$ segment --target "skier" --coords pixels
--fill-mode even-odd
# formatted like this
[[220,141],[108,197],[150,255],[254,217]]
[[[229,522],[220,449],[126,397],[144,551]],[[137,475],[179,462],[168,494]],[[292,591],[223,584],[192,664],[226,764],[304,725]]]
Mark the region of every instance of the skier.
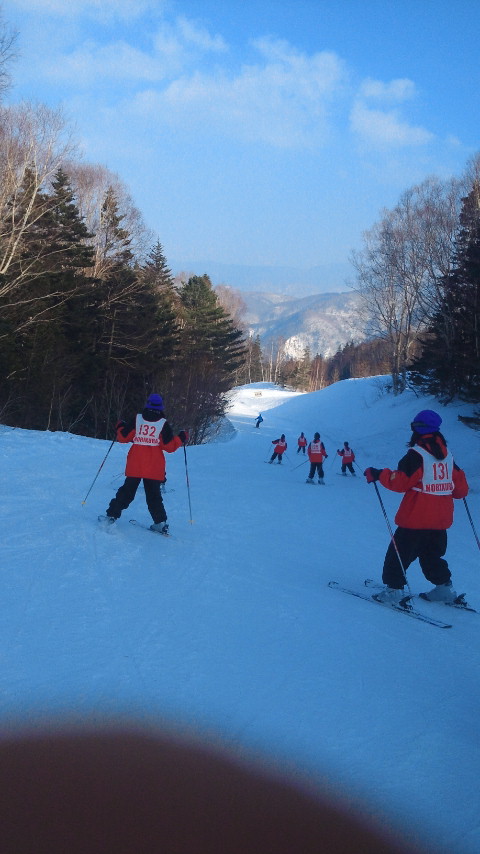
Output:
[[303,454],[305,454],[308,441],[304,435],[303,431],[299,437],[297,443],[298,445],[297,454],[301,452],[303,449]]
[[188,433],[183,430],[179,432],[178,436],[174,436],[172,429],[165,417],[163,400],[159,394],[151,394],[146,403],[144,410],[128,422],[120,421],[116,424],[117,441],[132,444],[127,456],[125,473],[127,478],[111,501],[105,514],[98,517],[101,522],[112,525],[133,500],[141,480],[143,480],[147,505],[153,520],[151,530],[164,534],[168,533],[167,517],[161,494],[161,484],[166,481],[164,451],[172,453],[188,441]]
[[439,430],[442,420],[439,414],[431,410],[422,410],[411,423],[412,435],[408,444],[409,450],[399,462],[397,470],[367,468],[364,473],[368,483],[378,481],[385,487],[395,492],[405,493],[395,517],[397,528],[385,556],[382,579],[386,587],[374,597],[381,602],[396,602],[404,598],[403,588],[406,581],[404,572],[417,557],[426,580],[436,586],[421,596],[431,601],[453,602],[457,595],[452,586],[451,573],[444,556],[447,546],[447,530],[453,523],[453,499],[463,499],[468,493],[468,485],[464,472],[454,462],[452,454],[448,451],[445,438]]
[[256,428],[259,428],[260,424],[263,422],[263,418],[261,414],[260,412],[257,418],[255,424]]
[[313,441],[308,446],[308,455],[310,462],[310,471],[306,483],[313,484],[316,470],[318,474],[318,483],[324,486],[324,481],[323,460],[328,457],[324,444],[321,440],[319,432],[315,432]]
[[269,461],[270,465],[278,456],[278,463],[280,464],[282,461],[282,457],[287,448],[287,443],[285,438],[285,434],[282,434],[280,438],[272,441],[272,444],[275,445],[274,451],[270,460]]
[[337,449],[337,454],[342,457],[342,462],[341,469],[342,475],[346,476],[346,469],[348,468],[350,472],[353,476],[357,476],[353,467],[353,463],[355,459],[355,455],[353,451],[349,446],[349,444],[346,440],[344,443],[344,447],[341,451]]

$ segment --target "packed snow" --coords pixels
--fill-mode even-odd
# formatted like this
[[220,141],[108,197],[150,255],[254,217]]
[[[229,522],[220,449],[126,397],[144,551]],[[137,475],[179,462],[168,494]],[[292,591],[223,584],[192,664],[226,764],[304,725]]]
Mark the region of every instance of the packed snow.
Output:
[[[457,415],[473,413],[468,404],[442,406],[431,398],[387,393],[385,377],[344,381],[312,394],[297,394],[264,383],[246,386],[231,392],[231,440],[181,449],[167,457],[168,492],[164,496],[172,537],[168,539],[129,524],[129,518],[151,524],[142,489],[119,521],[106,531],[96,521],[122,482],[127,446],[114,444],[85,503],[84,499],[111,443],[68,434],[0,428],[3,487],[1,497],[3,537],[0,675],[3,735],[39,727],[52,720],[98,723],[114,719],[188,728],[204,738],[218,738],[232,748],[261,755],[319,782],[327,780],[339,795],[371,815],[383,816],[410,841],[420,841],[427,849],[470,854],[480,851],[480,740],[478,643],[480,615],[422,602],[423,611],[453,623],[446,631],[417,622],[388,608],[347,596],[326,586],[330,578],[361,590],[365,577],[379,579],[389,535],[375,490],[360,474],[367,465],[396,467],[410,436],[409,423],[419,410],[432,407],[443,415],[442,429],[458,463],[465,469],[471,489],[466,504],[458,500],[447,554],[457,591],[480,610],[480,553],[466,508],[480,528],[480,451],[478,434],[460,422]],[[309,440],[318,430],[326,446],[325,486],[304,484],[309,466],[295,443],[302,430]],[[340,477],[340,459],[335,452],[347,439],[356,453],[357,477]],[[288,449],[282,464],[265,465],[281,432],[286,434]],[[413,594],[429,588],[416,562],[408,572]],[[380,489],[391,524],[401,496]],[[258,430],[254,422],[260,411],[265,419]]]

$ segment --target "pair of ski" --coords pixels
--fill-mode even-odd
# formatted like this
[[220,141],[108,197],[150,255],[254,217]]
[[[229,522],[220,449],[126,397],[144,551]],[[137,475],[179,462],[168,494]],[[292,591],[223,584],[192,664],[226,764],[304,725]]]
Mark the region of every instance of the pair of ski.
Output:
[[[373,594],[366,591],[356,590],[343,586],[335,581],[329,581],[328,586],[339,591],[395,610],[403,613],[419,621],[441,628],[451,628],[452,624],[446,622],[433,617],[417,610],[412,606],[411,601],[412,597],[407,595],[397,603],[382,603],[375,599]],[[461,610],[468,610],[472,612],[477,613],[475,609],[470,607],[465,601],[465,594],[460,594],[453,603],[443,603]],[[383,586],[369,579],[363,583],[367,588],[381,590]]]

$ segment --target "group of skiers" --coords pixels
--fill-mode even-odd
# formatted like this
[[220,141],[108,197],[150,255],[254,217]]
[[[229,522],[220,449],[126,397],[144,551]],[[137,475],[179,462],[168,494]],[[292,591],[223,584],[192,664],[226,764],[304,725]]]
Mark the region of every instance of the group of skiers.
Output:
[[[417,557],[424,576],[435,587],[421,595],[425,599],[453,604],[458,596],[453,588],[449,566],[444,557],[447,547],[447,529],[453,524],[453,499],[464,499],[469,492],[465,473],[456,464],[440,430],[442,419],[434,410],[421,410],[411,423],[411,434],[408,453],[399,461],[397,469],[368,467],[364,472],[367,483],[378,482],[391,491],[405,493],[395,517],[396,529],[386,552],[382,575],[384,589],[373,595],[376,600],[383,603],[400,603],[405,596],[406,570]],[[312,484],[317,473],[319,484],[324,484],[323,462],[328,456],[318,431],[310,444],[302,431],[297,441],[297,454],[308,454],[310,469],[306,482]],[[354,476],[355,453],[346,440],[342,449],[336,449],[342,460],[341,473],[346,476],[348,470]],[[280,438],[273,440],[274,450],[269,462],[273,463],[276,458],[280,464],[288,445],[283,433]]]
[[[316,473],[319,485],[324,485],[324,477],[323,462],[328,456],[323,442],[318,432],[315,432],[313,440],[309,443],[302,431],[297,441],[297,453],[307,454],[310,462],[310,468],[306,483],[313,484]],[[346,476],[347,468],[354,477],[356,475],[353,465],[355,458],[354,450],[350,448],[348,441],[345,440],[343,449],[337,449],[337,454],[342,458],[341,470],[342,474]],[[283,454],[287,448],[287,444],[284,433],[279,438],[271,441],[275,447],[269,462],[273,463],[276,458],[278,463],[281,463]]]
[[[409,449],[399,462],[396,469],[367,467],[363,473],[368,483],[378,483],[392,491],[405,494],[395,517],[397,528],[387,549],[383,567],[382,578],[385,588],[373,597],[383,603],[398,603],[403,599],[407,568],[418,558],[423,574],[434,587],[422,596],[430,600],[454,603],[458,595],[453,588],[450,569],[444,557],[447,546],[447,529],[453,524],[453,500],[466,498],[468,486],[465,474],[456,464],[440,429],[442,418],[434,410],[422,410],[412,421]],[[147,505],[153,521],[150,527],[155,532],[168,534],[167,516],[160,489],[166,478],[164,452],[171,453],[188,443],[188,432],[182,429],[176,436],[165,417],[163,398],[157,394],[150,394],[143,410],[128,422],[119,421],[116,426],[116,441],[132,444],[127,456],[124,482],[110,502],[105,514],[97,518],[106,525],[112,525],[133,500],[142,479],[144,484]],[[297,453],[308,454],[310,469],[306,483],[314,483],[315,473],[320,484],[324,483],[323,461],[329,456],[318,431],[309,444],[302,431],[297,441]],[[337,452],[341,459],[342,474],[346,476],[347,470],[354,476],[355,453],[346,440]],[[281,462],[288,445],[284,433],[272,442],[274,449],[269,462]]]

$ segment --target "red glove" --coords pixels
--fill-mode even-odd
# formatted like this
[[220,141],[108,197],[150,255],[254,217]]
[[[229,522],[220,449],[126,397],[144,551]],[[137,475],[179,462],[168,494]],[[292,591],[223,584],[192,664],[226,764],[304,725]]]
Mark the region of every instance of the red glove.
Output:
[[188,431],[184,430],[180,430],[182,431],[179,431],[178,436],[181,440],[184,445],[186,445],[189,439],[189,435]]
[[115,430],[118,430],[126,425],[124,420],[119,420],[115,426]]
[[368,467],[370,468],[365,469],[364,474],[368,483],[374,482],[379,480],[382,470],[372,467]]

